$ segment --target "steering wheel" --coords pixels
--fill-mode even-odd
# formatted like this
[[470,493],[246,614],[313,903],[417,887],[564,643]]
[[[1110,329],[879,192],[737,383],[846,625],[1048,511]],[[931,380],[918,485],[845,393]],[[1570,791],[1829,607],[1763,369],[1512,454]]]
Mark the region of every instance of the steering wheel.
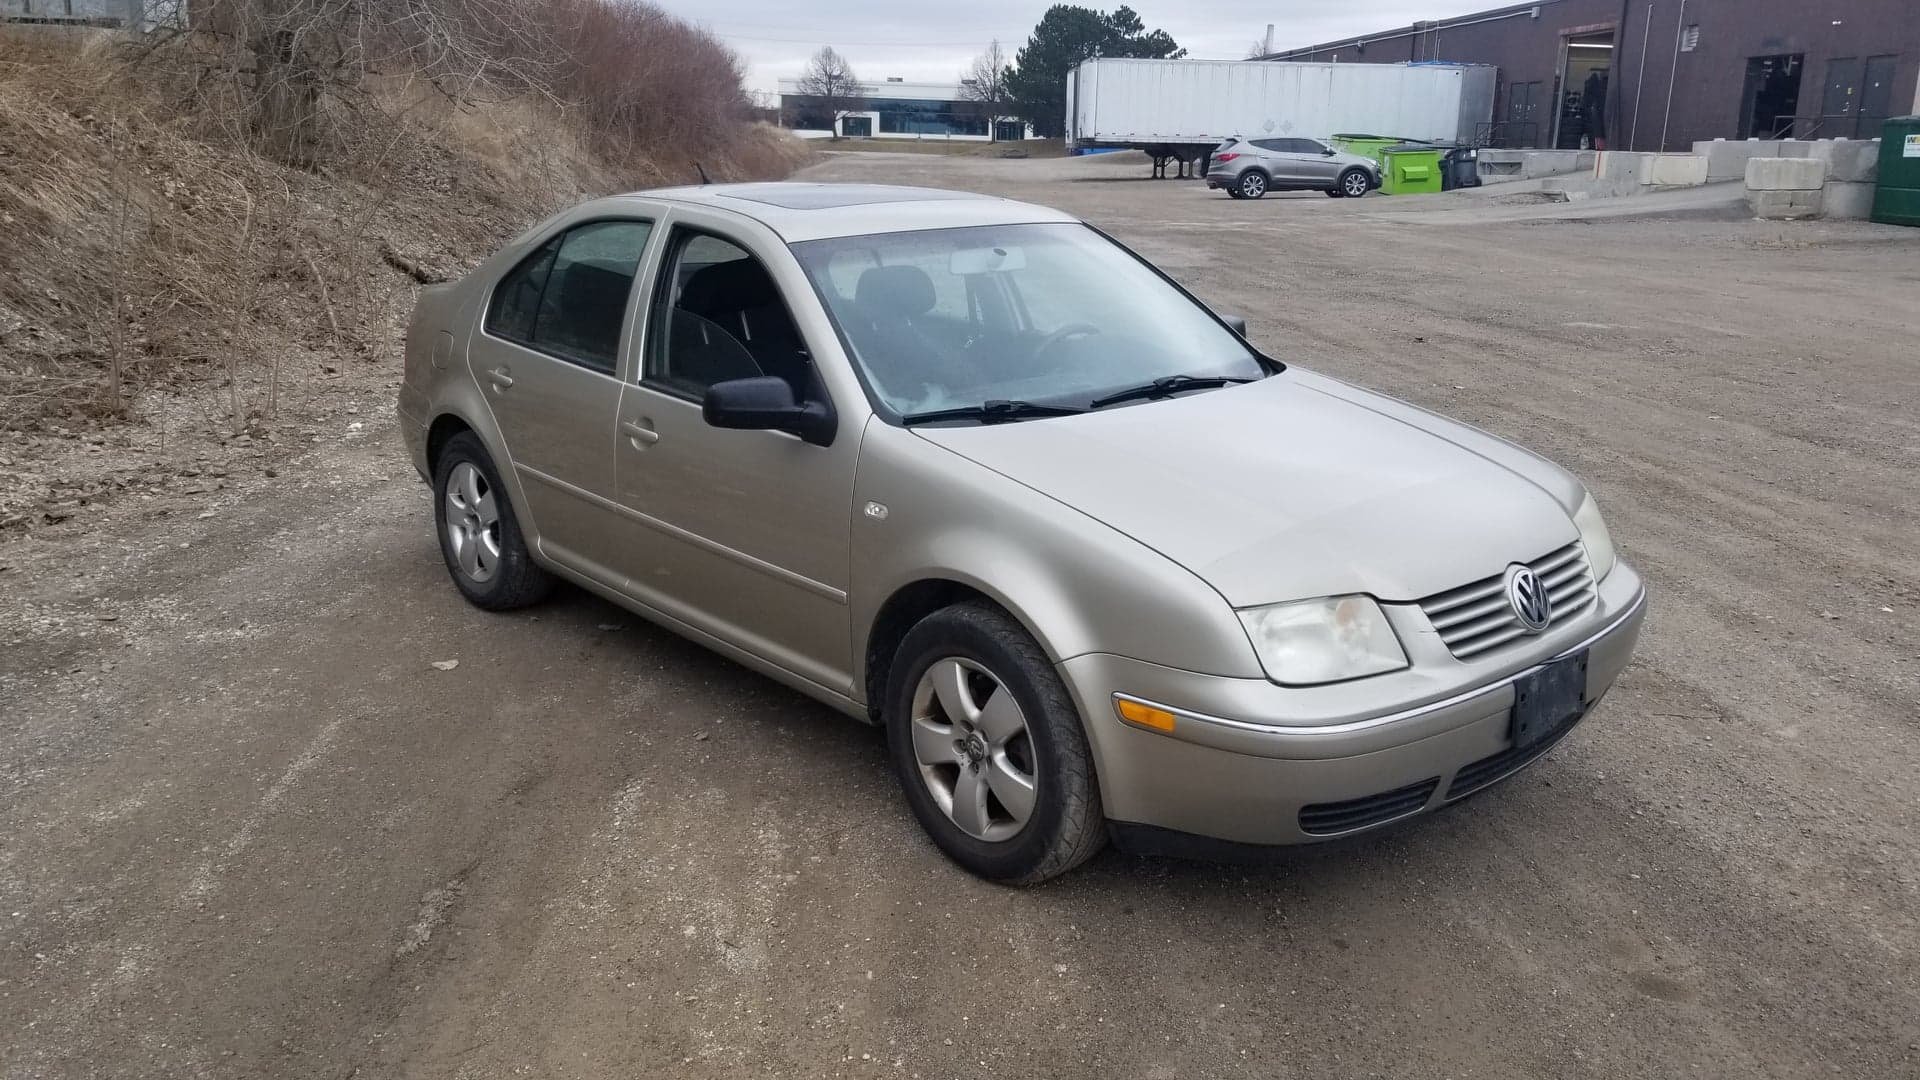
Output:
[[1032,355],[1039,357],[1056,348],[1065,342],[1074,338],[1097,335],[1101,332],[1100,328],[1092,324],[1084,322],[1066,324],[1052,332],[1036,346]]

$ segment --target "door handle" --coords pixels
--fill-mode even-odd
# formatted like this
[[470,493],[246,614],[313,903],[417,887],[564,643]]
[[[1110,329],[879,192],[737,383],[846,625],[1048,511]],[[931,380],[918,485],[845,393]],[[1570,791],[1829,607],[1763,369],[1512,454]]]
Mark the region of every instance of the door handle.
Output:
[[503,367],[494,369],[489,372],[489,378],[497,390],[505,390],[511,388],[514,384],[514,380],[509,374],[507,369]]
[[658,432],[635,421],[629,420],[622,422],[621,429],[638,445],[650,445],[657,442],[660,436]]

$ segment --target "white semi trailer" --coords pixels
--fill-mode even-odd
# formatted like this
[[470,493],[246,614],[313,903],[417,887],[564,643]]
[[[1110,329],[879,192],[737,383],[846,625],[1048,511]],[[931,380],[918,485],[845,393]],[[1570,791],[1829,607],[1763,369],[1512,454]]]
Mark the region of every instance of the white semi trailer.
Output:
[[1084,62],[1068,72],[1066,91],[1066,140],[1071,148],[1132,148],[1185,165],[1204,161],[1211,150],[1227,137],[1261,138],[1290,136],[1323,139],[1336,134],[1363,134],[1472,146],[1479,126],[1491,121],[1497,72],[1492,66],[1427,63],[1396,64],[1178,60],[1097,59]]

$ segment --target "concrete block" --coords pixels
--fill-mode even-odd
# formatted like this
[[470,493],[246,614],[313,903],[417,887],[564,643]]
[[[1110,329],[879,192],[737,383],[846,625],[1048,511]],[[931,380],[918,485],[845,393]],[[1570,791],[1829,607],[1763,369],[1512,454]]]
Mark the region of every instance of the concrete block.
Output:
[[1661,154],[1651,156],[1642,171],[1642,183],[1664,187],[1697,186],[1705,184],[1709,180],[1709,158],[1687,154]]
[[1817,188],[1809,191],[1791,190],[1749,190],[1747,194],[1748,203],[1756,217],[1773,220],[1793,220],[1819,217],[1823,207],[1823,191]]
[[1597,155],[1594,176],[1597,181],[1667,187],[1700,185],[1706,182],[1708,160],[1689,154],[1666,154],[1607,151]]
[[1594,161],[1594,151],[1520,150],[1481,150],[1478,155],[1478,169],[1483,185],[1562,175],[1592,169]]
[[1853,183],[1871,183],[1877,180],[1877,167],[1881,147],[1878,140],[1830,140],[1813,144],[1808,157],[1826,162],[1826,180]]
[[1657,155],[1618,151],[1605,151],[1597,154],[1594,169],[1595,180],[1640,183],[1646,159]]
[[1819,191],[1824,185],[1826,178],[1826,162],[1809,158],[1753,158],[1747,164],[1745,178],[1746,187],[1750,192],[1773,191]]
[[1743,141],[1716,140],[1694,143],[1693,154],[1708,159],[1707,182],[1740,180],[1744,178],[1746,162],[1753,158],[1771,158],[1780,156],[1780,143],[1776,141],[1752,139]]
[[1830,219],[1868,219],[1871,215],[1877,185],[1873,183],[1830,181],[1823,188],[1821,216]]

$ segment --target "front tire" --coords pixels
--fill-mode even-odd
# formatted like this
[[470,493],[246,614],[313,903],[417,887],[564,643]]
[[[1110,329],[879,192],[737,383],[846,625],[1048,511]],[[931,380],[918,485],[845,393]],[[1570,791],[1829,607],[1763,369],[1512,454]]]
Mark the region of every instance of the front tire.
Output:
[[1008,614],[985,603],[965,603],[931,614],[905,635],[891,668],[884,711],[890,755],[911,809],[931,838],[954,861],[982,878],[1012,884],[1033,884],[1064,874],[1093,856],[1106,842],[1105,821],[1081,719],[1063,683],[1037,643]]
[[1351,168],[1341,174],[1337,186],[1342,196],[1353,198],[1363,198],[1372,188],[1372,182],[1365,170],[1358,168]]
[[463,431],[449,440],[435,465],[436,528],[445,562],[456,587],[468,601],[485,610],[502,611],[528,606],[544,598],[552,590],[553,578],[532,560],[508,496],[492,460],[476,435]]
[[1242,198],[1253,199],[1260,199],[1267,193],[1269,186],[1268,179],[1265,174],[1256,170],[1249,170],[1241,175],[1236,184],[1235,190],[1239,193]]

